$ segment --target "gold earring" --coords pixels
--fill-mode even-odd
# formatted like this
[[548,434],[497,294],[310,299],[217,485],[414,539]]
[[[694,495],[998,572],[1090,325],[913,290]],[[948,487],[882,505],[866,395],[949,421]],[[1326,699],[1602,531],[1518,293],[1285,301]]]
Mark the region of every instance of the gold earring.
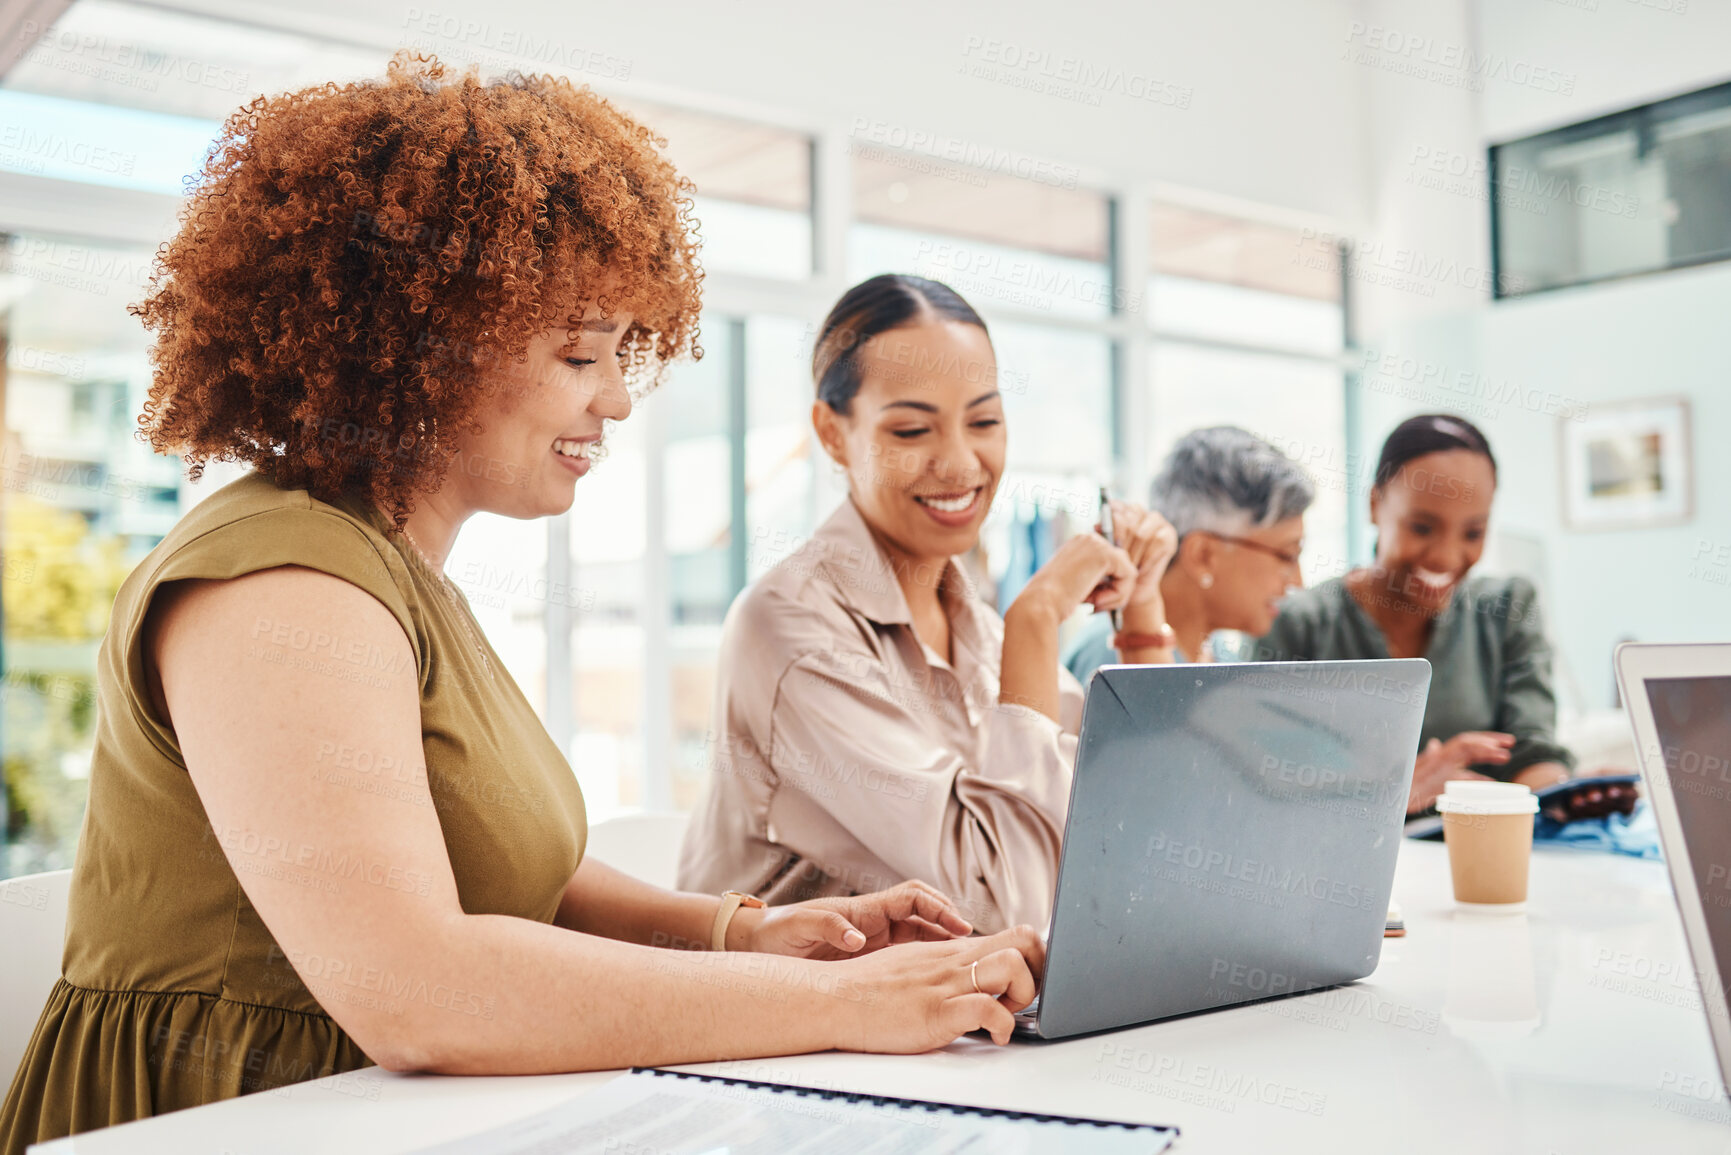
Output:
[[1211,589],[1214,583],[1214,578],[1211,572],[1204,571],[1199,578],[1199,585],[1204,589]]

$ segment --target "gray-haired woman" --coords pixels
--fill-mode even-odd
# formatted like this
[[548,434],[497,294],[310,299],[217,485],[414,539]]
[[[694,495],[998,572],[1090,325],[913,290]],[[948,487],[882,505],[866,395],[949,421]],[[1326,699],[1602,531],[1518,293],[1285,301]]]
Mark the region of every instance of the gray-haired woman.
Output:
[[[1314,499],[1314,486],[1295,462],[1255,435],[1230,425],[1195,430],[1177,441],[1152,486],[1150,506],[1169,521],[1180,536],[1179,550],[1160,581],[1167,621],[1176,635],[1175,661],[1211,660],[1208,638],[1218,630],[1233,630],[1257,637],[1267,633],[1279,612],[1279,603],[1289,587],[1302,585],[1299,559],[1304,531],[1302,516]],[[1083,683],[1100,666],[1121,660],[1110,644],[1110,630],[1103,619],[1090,624],[1071,645],[1064,663]]]

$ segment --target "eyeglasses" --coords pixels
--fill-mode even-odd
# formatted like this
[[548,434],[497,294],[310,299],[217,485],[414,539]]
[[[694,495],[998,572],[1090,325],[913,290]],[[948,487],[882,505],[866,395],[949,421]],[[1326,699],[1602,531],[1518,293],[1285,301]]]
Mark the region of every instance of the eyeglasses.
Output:
[[1273,556],[1288,567],[1298,567],[1301,559],[1301,552],[1281,549],[1264,543],[1243,537],[1222,534],[1211,531],[1197,530],[1196,532],[1205,533],[1218,540],[1238,545]]

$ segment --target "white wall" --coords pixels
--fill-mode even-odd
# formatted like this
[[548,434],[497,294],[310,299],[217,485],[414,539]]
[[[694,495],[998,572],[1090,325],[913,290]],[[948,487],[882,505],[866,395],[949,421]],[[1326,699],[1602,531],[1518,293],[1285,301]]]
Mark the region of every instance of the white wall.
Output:
[[1731,3],[1726,0],[1474,0],[1482,41],[1487,48],[1514,63],[1553,70],[1574,80],[1568,96],[1544,91],[1541,85],[1501,85],[1486,89],[1483,130],[1490,141],[1508,140],[1731,79]]
[[[729,101],[818,123],[850,124],[860,117],[1077,165],[1090,173],[1180,185],[1332,220],[1356,223],[1366,210],[1357,121],[1362,70],[1341,62],[1341,45],[1357,9],[1353,0],[1211,0],[1207,4],[1166,0],[1074,0],[1064,5],[1017,0],[885,0],[869,5],[770,0],[572,5],[564,0],[422,0],[307,0],[290,8],[248,0],[178,0],[177,7],[378,41],[399,42],[434,16],[455,12],[484,24],[461,42],[476,45],[529,34],[630,61],[628,89],[688,92],[710,106]],[[1101,90],[1097,106],[963,74],[966,65],[986,63],[1001,77],[1036,78],[1042,69],[992,64],[1019,54],[1046,53],[1053,69],[1064,56],[1122,77],[1120,89],[1156,82],[1157,100]]]
[[1571,662],[1587,694],[1609,701],[1611,647],[1624,636],[1644,641],[1731,641],[1731,590],[1724,584],[1729,566],[1698,565],[1694,556],[1704,541],[1711,550],[1731,541],[1731,461],[1720,447],[1731,426],[1731,343],[1724,339],[1731,320],[1731,269],[1723,264],[1505,302],[1487,311],[1481,331],[1483,359],[1495,374],[1537,391],[1560,391],[1589,404],[1681,392],[1692,399],[1696,515],[1691,525],[1628,531],[1573,531],[1561,529],[1557,495],[1559,464],[1555,422],[1508,410],[1486,432],[1505,449],[1497,516],[1507,525],[1535,528],[1546,543],[1551,579],[1552,611]]
[[[1711,578],[1731,578],[1726,566],[1698,566],[1695,552],[1731,541],[1731,466],[1716,449],[1731,424],[1731,345],[1723,339],[1731,313],[1731,267],[1717,265],[1491,303],[1482,291],[1468,304],[1411,291],[1382,291],[1367,316],[1362,342],[1375,356],[1365,372],[1363,439],[1372,459],[1382,437],[1401,418],[1427,409],[1460,411],[1484,428],[1499,456],[1501,478],[1488,565],[1534,571],[1543,583],[1552,632],[1584,706],[1605,706],[1611,701],[1610,649],[1623,636],[1650,641],[1731,640],[1731,592]],[[1464,260],[1488,261],[1483,173],[1436,187],[1414,187],[1412,150],[1438,142],[1457,148],[1464,111],[1476,117],[1469,147],[1481,158],[1487,145],[1721,81],[1731,74],[1731,1],[1680,0],[1472,0],[1471,44],[1493,71],[1476,93],[1429,84],[1427,101],[1406,95],[1399,112],[1369,118],[1374,237],[1384,246],[1422,246]],[[1561,527],[1557,418],[1545,411],[1548,396],[1599,403],[1676,393],[1693,399],[1696,513],[1692,524],[1671,528],[1586,532]],[[1366,7],[1384,21],[1425,30],[1417,0],[1389,0]]]
[[[1499,303],[1484,310],[1479,336],[1485,373],[1536,392],[1553,391],[1594,403],[1682,392],[1693,400],[1696,511],[1692,525],[1629,531],[1569,531],[1560,527],[1555,423],[1505,410],[1490,433],[1506,447],[1509,473],[1499,512],[1506,524],[1535,528],[1546,543],[1555,628],[1588,699],[1610,700],[1610,649],[1623,636],[1649,641],[1731,640],[1731,593],[1701,574],[1725,578],[1724,566],[1699,568],[1691,559],[1700,542],[1723,543],[1731,536],[1731,466],[1716,448],[1731,427],[1731,350],[1724,338],[1731,312],[1731,268],[1720,266],[1663,273]],[[1731,76],[1731,3],[1726,0],[1599,0],[1591,10],[1546,0],[1477,0],[1486,50],[1572,76],[1575,90],[1566,97],[1512,84],[1486,90],[1482,104],[1486,142],[1503,140],[1723,81]]]

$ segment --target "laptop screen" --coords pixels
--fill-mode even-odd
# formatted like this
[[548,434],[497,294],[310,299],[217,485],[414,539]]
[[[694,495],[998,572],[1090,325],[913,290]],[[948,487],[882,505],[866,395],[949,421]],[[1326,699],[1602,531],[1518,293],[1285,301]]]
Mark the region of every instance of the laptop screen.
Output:
[[[1675,799],[1685,845],[1699,891],[1712,950],[1722,970],[1731,964],[1731,677],[1646,678],[1645,682],[1668,784]],[[1731,975],[1717,975],[1721,990]]]

